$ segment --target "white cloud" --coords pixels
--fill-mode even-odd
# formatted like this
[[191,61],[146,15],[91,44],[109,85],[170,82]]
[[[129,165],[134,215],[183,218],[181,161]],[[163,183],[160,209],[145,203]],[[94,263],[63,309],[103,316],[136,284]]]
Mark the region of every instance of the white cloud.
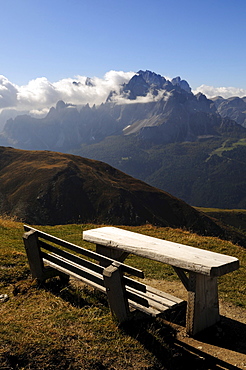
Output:
[[57,92],[55,86],[51,83],[44,77],[40,78],[30,81],[27,85],[21,86],[19,87],[17,95],[18,102],[18,106],[25,109],[29,108],[39,109],[48,105],[51,105],[59,99],[59,92]]
[[5,108],[12,107],[16,106],[17,102],[17,95],[18,89],[17,85],[12,84],[7,78],[2,75],[0,75],[0,109]]
[[73,79],[69,79],[58,81],[55,85],[58,90],[62,92],[63,100],[71,102],[78,105],[83,104],[89,103],[91,105],[95,104],[98,105],[105,102],[110,92],[113,91],[119,92],[120,86],[125,83],[127,83],[134,74],[134,72],[110,71],[105,74],[103,79],[95,77],[89,79],[89,84],[86,84],[86,78],[82,76],[77,76]]
[[246,96],[246,90],[244,89],[232,87],[215,87],[206,85],[202,85],[192,91],[195,95],[196,94],[200,92],[204,94],[208,98],[212,98],[217,96],[221,96],[224,98],[228,98],[234,96],[242,97]]
[[159,100],[161,99],[168,100],[168,99],[171,95],[171,93],[167,91],[163,90],[159,90],[157,95],[155,95],[151,92],[150,92],[145,96],[137,96],[137,98],[133,100],[127,98],[127,94],[119,95],[116,94],[112,96],[112,97],[111,101],[119,105],[126,104],[146,103],[154,102]]
[[105,101],[111,90],[113,90],[118,92],[120,87],[123,83],[127,83],[134,74],[134,72],[113,71],[113,70],[106,73],[104,78],[100,78],[94,77],[88,80],[86,76],[76,76],[73,78],[66,78],[53,83],[49,82],[47,78],[43,77],[32,80],[26,85],[20,86],[12,84],[6,77],[0,75],[0,109],[13,107],[19,110],[28,110],[37,115],[42,115],[45,109],[47,109],[56,104],[58,100],[64,100],[65,102],[80,105],[89,103],[91,105],[95,104],[98,105]]
[[[11,108],[17,111],[28,111],[33,115],[41,117],[47,113],[50,107],[55,105],[59,99],[69,103],[79,105],[88,104],[93,105],[94,104],[98,105],[105,101],[111,91],[115,91],[114,101],[118,104],[129,103],[143,103],[157,100],[168,95],[159,95],[155,96],[150,93],[145,97],[138,97],[135,101],[127,100],[125,96],[118,95],[122,84],[127,83],[135,73],[111,70],[105,74],[104,78],[93,77],[89,79],[85,76],[78,75],[73,78],[68,78],[62,79],[56,82],[50,82],[47,78],[43,77],[32,80],[26,85],[19,86],[11,82],[5,77],[0,74],[0,111]],[[193,91],[194,93],[203,92],[208,98],[220,95],[226,98],[233,96],[246,96],[246,90],[232,87],[217,87],[202,85]],[[164,78],[170,79],[168,76]]]
[[49,112],[49,108],[44,108],[42,109],[34,109],[29,111],[29,114],[34,117],[37,118],[41,118],[45,117],[48,113]]

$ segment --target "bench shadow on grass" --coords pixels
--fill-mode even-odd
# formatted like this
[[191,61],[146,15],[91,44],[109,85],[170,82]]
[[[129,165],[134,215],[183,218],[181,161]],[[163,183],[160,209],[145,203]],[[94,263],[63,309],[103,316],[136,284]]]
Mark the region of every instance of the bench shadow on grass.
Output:
[[224,316],[221,316],[220,322],[216,325],[204,331],[196,336],[196,339],[201,342],[207,343],[211,345],[230,350],[236,352],[241,353],[246,355],[246,324],[240,322]]
[[68,283],[56,278],[48,279],[42,285],[43,288],[49,291],[53,294],[60,297],[65,301],[70,303],[73,307],[82,308],[85,306],[92,306],[98,303],[106,306],[108,305],[106,297],[103,293],[93,289],[84,284],[80,284],[77,286],[73,284]]
[[[177,338],[178,326],[185,326],[185,306],[180,310],[172,310],[162,318],[150,319],[147,315],[141,314],[135,316],[135,320],[130,321],[121,325],[119,329],[125,334],[130,336],[139,342],[152,354],[157,363],[150,370],[173,369],[177,370],[186,369],[193,370],[197,369],[201,370],[210,369],[222,369],[235,370],[239,368],[237,367],[206,353],[199,349],[182,341]],[[221,316],[221,322],[209,329],[205,330],[194,338],[199,342],[241,353],[246,355],[246,345],[245,341],[246,335],[246,325],[237,321]],[[85,286],[81,291],[73,286],[69,285],[69,289],[58,281],[56,282],[52,279],[50,283],[45,283],[45,288],[74,306],[81,308],[85,306],[92,305],[96,302],[108,306],[106,296],[99,292],[89,289]],[[82,290],[86,294],[85,298],[82,297]],[[174,323],[174,325],[169,324]]]
[[[182,310],[182,313],[172,312],[164,318],[160,318],[149,320],[138,321],[124,324],[123,330],[129,335],[133,337],[141,343],[148,351],[154,355],[158,363],[165,366],[165,368],[178,370],[185,369],[193,370],[197,369],[201,370],[210,369],[222,369],[235,370],[239,367],[230,364],[211,355],[204,352],[193,345],[190,345],[185,341],[177,339],[177,330],[172,327],[168,322],[172,322],[180,326],[185,326],[185,310]],[[216,347],[223,348],[240,353],[246,354],[246,345],[245,341],[246,335],[246,325],[234,320],[225,317],[221,317],[221,322],[209,329],[205,330],[198,335],[196,335],[194,339],[200,342],[209,344]],[[162,368],[157,366],[156,369]]]

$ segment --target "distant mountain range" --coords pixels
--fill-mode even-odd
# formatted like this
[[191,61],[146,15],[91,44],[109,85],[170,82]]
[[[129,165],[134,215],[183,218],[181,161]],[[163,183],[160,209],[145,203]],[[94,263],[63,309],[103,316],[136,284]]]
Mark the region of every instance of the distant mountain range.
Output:
[[223,117],[228,117],[236,122],[246,128],[246,97],[241,98],[237,97],[230,97],[232,98],[225,99],[221,97],[217,97],[211,100],[214,102],[214,103],[218,113]]
[[12,216],[16,216],[23,221],[32,224],[44,224],[89,223],[123,225],[139,225],[149,223],[154,225],[184,228],[203,235],[210,235],[232,240],[246,247],[245,235],[235,231],[192,207],[182,201],[163,191],[150,186],[123,173],[102,162],[95,161],[72,155],[45,151],[26,151],[3,147],[0,147],[0,214],[6,214]]
[[[208,99],[202,94],[194,95],[188,83],[178,77],[170,81],[161,76],[149,71],[139,71],[128,83],[123,85],[119,93],[112,91],[109,95],[106,102],[98,107],[86,105],[79,110],[72,104],[59,101],[55,107],[51,108],[46,117],[42,119],[34,118],[28,115],[20,115],[13,119],[8,119],[0,138],[0,144],[12,146],[23,149],[38,149],[59,150],[63,152],[70,151],[80,148],[81,144],[98,142],[109,136],[116,135],[138,135],[139,139],[155,144],[164,144],[174,142],[195,141],[202,138],[218,136],[225,131],[231,130],[244,133],[246,129],[242,126],[246,125],[243,119],[246,109],[246,98],[228,99],[217,98],[212,101]],[[230,119],[230,115],[233,117],[234,121]]]
[[218,97],[211,100],[201,93],[194,95],[188,83],[178,76],[170,81],[159,75],[149,71],[139,71],[118,92],[112,91],[103,105],[90,107],[86,105],[79,109],[72,104],[60,101],[49,112],[45,118],[39,119],[26,115],[21,115],[7,121],[0,136],[0,145],[32,150],[49,150],[72,153],[94,159],[102,160],[131,175],[169,192],[191,204],[198,206],[228,208],[246,208],[246,180],[245,176],[246,132],[246,98],[233,98],[225,99]]

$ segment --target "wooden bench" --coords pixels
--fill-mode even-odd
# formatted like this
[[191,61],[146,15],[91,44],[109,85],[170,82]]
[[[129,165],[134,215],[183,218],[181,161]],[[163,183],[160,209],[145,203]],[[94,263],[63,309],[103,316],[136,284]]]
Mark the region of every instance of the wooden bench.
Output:
[[[25,232],[23,238],[31,272],[33,277],[42,282],[51,277],[59,276],[67,282],[71,276],[107,294],[109,305],[112,313],[117,319],[121,323],[130,319],[134,316],[133,308],[154,316],[178,307],[186,303],[182,300],[141,283],[125,275],[131,275],[142,279],[144,275],[142,271],[115,260],[111,258],[78,246],[26,225],[24,225]],[[91,262],[91,259],[97,262]]]
[[233,257],[193,247],[172,242],[136,233],[113,227],[104,227],[90,230],[83,231],[83,239],[89,242],[96,244],[96,251],[101,254],[122,262],[130,253],[171,265],[174,269],[188,292],[186,319],[186,330],[188,334],[192,336],[218,322],[220,318],[219,313],[218,290],[217,278],[222,275],[229,273],[239,268],[239,260]]

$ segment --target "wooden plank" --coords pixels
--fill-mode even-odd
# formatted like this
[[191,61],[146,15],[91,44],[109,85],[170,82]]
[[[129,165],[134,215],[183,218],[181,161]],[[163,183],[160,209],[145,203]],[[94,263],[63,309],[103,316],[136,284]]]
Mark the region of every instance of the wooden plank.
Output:
[[127,299],[137,303],[142,306],[146,307],[150,307],[148,299],[147,300],[144,294],[142,295],[140,294],[136,291],[131,290],[128,288],[126,288],[126,295]]
[[85,278],[92,281],[98,285],[102,285],[103,287],[103,282],[102,275],[99,274],[88,269],[84,267],[70,262],[72,261],[68,261],[57,255],[52,254],[48,254],[43,252],[41,252],[44,262],[51,262],[58,267],[62,267],[64,269],[69,273],[73,272],[77,275]]
[[189,283],[188,302],[186,320],[186,325],[187,333],[192,336],[205,329],[217,323],[220,319],[219,312],[218,291],[217,278],[209,277],[191,272],[190,274]]
[[125,276],[123,276],[123,280],[125,285],[133,288],[142,292],[146,292],[146,285],[135,280]]
[[40,241],[40,247],[45,249],[51,252],[56,255],[64,258],[68,261],[70,261],[79,265],[80,266],[87,267],[85,268],[90,269],[95,272],[101,274],[103,273],[103,267],[98,264],[89,261],[70,253],[60,249],[42,241]]
[[[146,286],[146,293],[138,292],[134,290],[130,289],[128,290],[133,292],[140,297],[142,297],[148,301],[148,305],[153,308],[159,311],[160,313],[166,311],[167,309],[174,308],[180,305],[185,303],[184,301],[178,298],[164,292],[161,292],[157,290],[155,290],[159,293],[157,294],[148,286]],[[136,301],[137,303],[141,303],[136,300],[132,299],[132,301]]]
[[33,278],[37,278],[38,280],[43,281],[44,277],[44,267],[40,250],[38,242],[38,235],[36,231],[32,230],[28,231],[30,232],[25,232],[23,236],[23,240],[28,259],[29,264],[31,272]]
[[70,275],[70,274],[60,271],[56,268],[54,268],[50,266],[45,266],[44,271],[44,282],[47,279],[59,276],[63,283],[66,285],[69,283]]
[[130,313],[128,301],[126,296],[126,292],[125,287],[123,283],[122,277],[123,277],[120,267],[114,266],[112,265],[105,268],[103,272],[104,284],[106,288],[106,291],[110,308],[113,316],[117,319],[120,324],[128,320]]
[[186,270],[192,271],[210,276],[219,276],[235,270],[239,268],[239,262],[237,258],[197,248],[160,239],[113,227],[103,227],[98,229],[88,230],[83,232],[83,239],[89,242],[102,245],[106,247],[114,248],[128,253],[132,253],[143,257],[155,260]]
[[135,301],[129,299],[129,303],[130,307],[134,308],[154,317],[156,317],[170,310],[186,304],[186,302],[179,299],[179,303],[176,303],[175,300],[176,297],[172,297],[174,298],[173,300],[168,302],[166,300],[165,304],[160,304],[162,303],[158,302],[158,297],[153,300],[149,297],[148,296],[148,291],[145,296],[148,301],[149,306],[147,307],[142,305]]
[[181,304],[184,302],[183,300],[168,293],[164,292],[152,287],[147,285],[146,288],[146,292],[149,294],[153,294],[156,300],[163,299],[165,299],[169,301],[169,302],[173,302],[174,306],[176,304]]
[[42,238],[53,243],[70,250],[79,254],[93,259],[99,261],[104,261],[110,264],[115,261],[102,255],[100,255],[94,252],[84,248],[78,246],[74,244],[48,234],[39,230],[26,225],[24,225],[24,229],[27,230],[31,230],[36,231],[39,238]]
[[[124,252],[120,250],[118,250],[100,245],[97,244],[96,247],[96,252],[100,254],[101,255],[106,256],[114,260],[116,260],[120,262],[124,262],[124,261],[127,257],[129,253]],[[105,266],[103,267],[107,267],[107,263],[106,265],[103,261],[102,264]]]
[[[93,259],[100,262],[102,265],[106,265],[107,266],[112,264],[115,260],[99,254],[95,252],[89,250],[78,246],[74,244],[53,236],[44,232],[38,230],[27,225],[24,225],[24,229],[27,230],[32,230],[37,232],[38,237],[42,238],[63,247],[73,251],[79,254]],[[124,272],[125,272],[137,277],[144,278],[144,276],[143,271],[140,270],[130,266],[123,264],[122,264]]]
[[183,269],[173,266],[173,267],[175,271],[179,277],[181,281],[186,289],[187,291],[189,288],[189,280],[185,273]]
[[106,289],[104,286],[100,285],[93,281],[85,278],[84,276],[79,275],[74,272],[62,267],[57,265],[56,263],[52,263],[51,261],[45,260],[45,263],[54,269],[58,271],[67,275],[69,275],[78,280],[81,281],[87,285],[88,285],[106,294]]
[[[138,310],[145,313],[146,314],[152,316],[152,317],[156,317],[162,313],[160,311],[155,309],[152,307],[146,307],[141,305],[136,302],[129,300],[129,306],[134,309]],[[163,310],[162,314],[164,312]]]

